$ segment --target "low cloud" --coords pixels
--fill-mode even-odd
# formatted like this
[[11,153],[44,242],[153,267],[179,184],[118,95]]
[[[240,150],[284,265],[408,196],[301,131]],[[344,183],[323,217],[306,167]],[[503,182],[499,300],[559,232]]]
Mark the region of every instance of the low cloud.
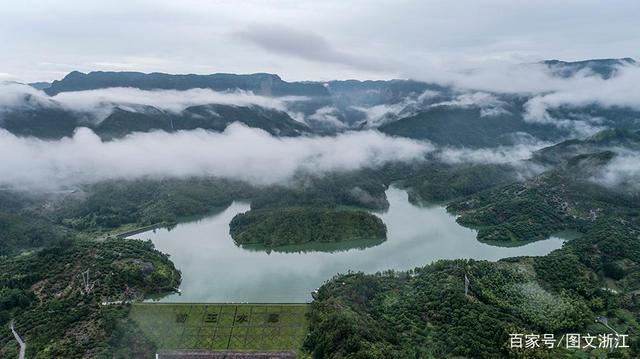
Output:
[[[640,66],[636,64],[620,64],[613,66],[612,76],[606,79],[587,68],[578,71],[567,77],[557,76],[557,71],[539,63],[513,65],[502,63],[498,63],[471,70],[453,71],[449,69],[435,67],[421,71],[415,71],[418,79],[448,85],[467,93],[472,93],[511,94],[529,98],[524,107],[523,117],[527,122],[552,124],[573,131],[576,136],[588,136],[604,128],[599,123],[599,119],[571,119],[554,117],[551,110],[562,108],[578,111],[588,106],[595,105],[602,108],[625,107],[640,111],[640,92],[636,91],[640,79]],[[504,107],[485,107],[485,115],[495,114]]]
[[209,104],[217,104],[241,106],[255,105],[287,112],[287,104],[296,101],[305,101],[306,97],[298,96],[270,97],[260,96],[248,91],[218,92],[208,89],[198,88],[180,91],[174,90],[143,90],[132,88],[110,88],[94,90],[65,92],[50,97],[43,92],[26,85],[13,83],[0,84],[0,108],[18,108],[39,106],[46,107],[57,107],[76,112],[90,113],[99,121],[108,116],[116,106],[123,107],[134,111],[145,106],[152,106],[166,111],[179,112],[190,106]]
[[29,108],[40,105],[41,106],[55,106],[48,98],[46,94],[30,86],[19,83],[11,82],[0,82],[0,111],[11,108]]
[[544,64],[533,63],[516,65],[500,64],[464,71],[453,71],[446,69],[432,68],[416,77],[422,80],[444,84],[466,91],[478,91],[499,94],[518,94],[530,98],[525,107],[525,119],[531,122],[552,122],[556,120],[549,115],[548,110],[564,106],[578,108],[590,105],[597,105],[603,107],[628,107],[640,110],[640,94],[637,90],[637,85],[640,81],[640,66],[636,64],[621,64],[614,66],[613,76],[606,79],[588,69],[583,69],[568,77],[561,77],[556,74]]
[[480,108],[480,113],[481,117],[494,116],[511,113],[504,108],[509,105],[506,102],[501,100],[496,96],[492,94],[484,92],[469,92],[458,95],[452,100],[440,102],[430,105],[430,107],[437,107],[441,106],[454,107],[475,107]]
[[320,108],[306,118],[306,123],[312,125],[316,125],[320,127],[323,127],[335,129],[342,129],[348,126],[339,119],[340,113],[335,107],[327,106],[324,107]]
[[479,108],[481,117],[494,116],[511,113],[504,108],[507,107],[508,103],[500,99],[496,95],[489,93],[477,91],[467,91],[461,90],[452,97],[444,97],[439,91],[427,90],[416,96],[408,96],[403,100],[399,102],[391,104],[382,104],[369,107],[355,107],[353,108],[366,114],[366,126],[372,128],[377,127],[400,118],[413,115],[420,111],[436,107],[461,107],[465,108],[474,107]]
[[350,132],[330,137],[276,138],[263,131],[249,128],[238,124],[232,124],[222,133],[215,133],[202,130],[186,131],[170,134],[162,132],[138,133],[110,142],[103,142],[91,130],[84,128],[78,129],[73,137],[54,141],[18,137],[0,129],[0,185],[16,188],[37,189],[52,189],[111,179],[153,178],[195,176],[213,176],[248,181],[255,184],[269,184],[287,181],[300,171],[320,174],[331,171],[353,170],[368,167],[376,167],[391,161],[410,161],[423,159],[433,147],[427,143],[406,139],[389,137],[375,131]]
[[610,188],[619,188],[632,191],[640,191],[640,168],[639,164],[640,152],[621,149],[615,150],[618,154],[612,161],[602,168],[602,170],[590,180]]
[[244,91],[224,92],[218,92],[208,89],[202,89],[198,88],[180,91],[174,90],[141,90],[133,88],[109,88],[105,89],[71,92],[64,92],[52,97],[53,100],[70,109],[85,111],[90,111],[95,108],[103,106],[113,106],[114,104],[147,105],[174,112],[179,112],[190,106],[206,104],[218,104],[243,106],[254,105],[286,111],[286,102],[304,100],[304,97],[281,97],[275,98],[256,95],[251,92]]
[[413,114],[418,110],[427,106],[432,100],[440,95],[440,92],[431,90],[426,90],[418,95],[410,95],[401,101],[396,103],[388,104],[381,104],[369,107],[364,107],[354,106],[353,108],[364,113],[366,117],[366,127],[372,128],[377,127],[394,120],[398,119],[400,115],[405,116],[409,116]]
[[364,113],[366,117],[365,121],[366,127],[370,128],[374,128],[397,119],[399,114],[406,109],[407,105],[403,102],[399,103],[393,104],[382,104],[369,107],[352,107],[355,109]]
[[523,143],[511,146],[501,146],[494,148],[483,148],[477,149],[448,147],[442,148],[434,156],[443,162],[453,164],[466,164],[470,163],[481,164],[510,164],[514,165],[531,158],[532,153],[551,144],[543,142],[536,142],[534,143]]
[[549,145],[548,143],[540,142],[525,142],[511,146],[502,146],[495,148],[481,148],[477,149],[445,147],[433,153],[433,157],[442,162],[454,165],[474,164],[487,165],[506,165],[510,166],[515,170],[518,177],[522,180],[530,178],[543,172],[549,168],[529,160],[534,152]]
[[[463,89],[496,93],[517,94],[528,95],[570,90],[586,86],[590,87],[605,80],[589,71],[579,71],[570,77],[562,77],[557,75],[547,66],[541,63],[532,63],[516,64],[505,62],[496,62],[494,63],[484,63],[476,68],[453,68],[446,64],[437,64],[409,70],[410,77],[427,82],[433,82],[458,88]],[[636,66],[620,66],[625,68]]]
[[540,122],[544,123],[557,121],[549,115],[548,109],[554,109],[564,106],[576,108],[592,105],[597,105],[603,107],[627,107],[640,110],[640,93],[637,89],[640,82],[640,66],[620,66],[617,75],[605,80],[596,76],[582,78],[578,81],[568,80],[573,86],[550,93],[538,95],[529,100],[525,105],[525,120],[532,122]]

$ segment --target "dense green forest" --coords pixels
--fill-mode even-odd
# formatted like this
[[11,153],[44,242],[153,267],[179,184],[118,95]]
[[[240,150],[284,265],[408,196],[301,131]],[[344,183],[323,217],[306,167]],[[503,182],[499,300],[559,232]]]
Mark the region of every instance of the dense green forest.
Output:
[[[37,358],[62,357],[67,358],[90,357],[148,357],[154,348],[127,319],[128,307],[124,305],[101,305],[100,302],[116,302],[122,300],[139,300],[150,294],[172,290],[180,282],[180,275],[166,255],[157,252],[150,243],[127,240],[108,239],[121,230],[153,224],[170,225],[183,218],[202,215],[241,199],[251,199],[258,211],[267,211],[276,207],[298,205],[305,220],[316,221],[318,214],[325,214],[326,223],[313,229],[319,235],[349,231],[357,238],[385,238],[385,227],[377,217],[363,211],[337,210],[339,206],[357,206],[371,208],[385,208],[384,187],[377,176],[368,177],[358,172],[321,177],[317,176],[301,177],[287,186],[255,187],[243,183],[211,178],[164,179],[160,180],[109,181],[44,195],[6,190],[1,191],[0,214],[0,324],[6,327],[11,319],[15,320],[17,330],[28,344],[27,356]],[[17,346],[10,331],[3,331],[0,341],[0,356],[17,356]],[[92,288],[88,293],[84,293],[82,272],[88,270]],[[300,224],[293,220],[288,226],[278,225],[280,231],[296,231]],[[328,237],[321,240],[337,240]]]
[[500,185],[510,183],[518,179],[517,169],[509,165],[479,164],[473,165],[462,165],[456,166],[434,165],[425,168],[403,181],[402,185],[408,189],[411,202],[425,201],[430,202],[440,202],[466,196]]
[[311,207],[334,208],[338,206],[352,206],[371,209],[384,209],[388,207],[384,192],[389,181],[388,176],[377,171],[369,170],[329,174],[325,176],[309,175],[300,175],[287,184],[267,186],[254,186],[238,181],[233,181],[216,178],[155,179],[145,179],[126,181],[108,181],[82,187],[77,192],[52,203],[47,213],[52,221],[66,227],[84,231],[108,231],[126,224],[135,224],[141,226],[160,223],[173,224],[180,218],[207,214],[213,209],[229,206],[233,200],[250,200],[252,209],[268,207],[307,206]]
[[[27,343],[27,357],[32,358],[73,358],[84,357],[125,358],[140,357],[148,358],[154,351],[153,344],[146,341],[127,318],[128,308],[126,304],[103,305],[102,302],[111,302],[139,300],[150,294],[169,291],[180,284],[180,273],[173,265],[166,255],[156,250],[150,242],[131,240],[108,240],[100,242],[81,240],[68,240],[31,254],[18,256],[0,262],[0,324],[6,328],[11,319],[15,320],[16,329]],[[17,345],[10,331],[4,329],[0,334],[0,357],[17,357]],[[88,280],[84,281],[83,274],[88,270]]]
[[[305,346],[317,358],[433,358],[456,357],[493,358],[499,357],[542,358],[576,357],[577,353],[561,349],[511,349],[508,345],[510,333],[553,333],[558,338],[565,333],[608,333],[608,329],[594,322],[597,316],[607,316],[610,325],[620,332],[630,334],[630,348],[614,350],[608,357],[637,358],[640,354],[640,340],[633,335],[640,330],[640,302],[638,298],[640,267],[640,226],[638,222],[629,223],[603,219],[590,224],[581,238],[568,242],[565,247],[547,256],[514,258],[497,262],[475,261],[441,261],[409,272],[368,274],[356,273],[338,275],[320,289],[311,313],[311,331]],[[469,296],[464,295],[464,275],[470,279]],[[598,355],[605,351],[592,350],[591,354]]]
[[527,100],[515,97],[508,100],[512,102],[505,109],[509,110],[496,115],[483,117],[480,108],[468,108],[452,106],[438,106],[381,126],[380,130],[385,133],[412,138],[427,139],[435,143],[459,146],[486,147],[513,143],[513,133],[524,132],[545,140],[553,139],[563,135],[568,135],[567,131],[550,124],[530,123],[522,119],[521,113],[523,104]]
[[49,218],[44,214],[46,205],[50,199],[49,196],[28,193],[20,191],[14,191],[0,190],[0,257],[15,254],[26,249],[39,248],[50,244],[60,240],[67,236],[65,228],[57,225]]
[[[589,180],[589,173],[583,175],[576,161],[593,159],[602,160],[602,153],[593,155],[579,155],[568,159],[568,166],[554,169],[525,181],[497,187],[449,203],[448,209],[460,215],[457,220],[460,224],[479,229],[478,240],[516,242],[545,239],[552,234],[568,229],[581,231],[592,222],[603,217],[614,219],[637,217],[640,212],[640,194],[602,186]],[[610,159],[608,153],[605,158]]]
[[364,211],[348,210],[335,210],[319,208],[288,207],[284,208],[253,210],[235,216],[230,223],[230,232],[233,239],[240,244],[262,244],[268,247],[309,242],[332,242],[361,239],[386,239],[386,228],[382,220],[374,215]]
[[325,176],[307,175],[296,177],[290,184],[255,187],[239,181],[233,181],[216,178],[178,178],[107,181],[49,194],[30,193],[0,189],[0,255],[12,255],[24,250],[37,249],[68,237],[79,236],[90,237],[103,234],[116,233],[120,230],[151,225],[172,225],[182,218],[205,215],[216,209],[228,206],[235,200],[250,200],[253,209],[282,207],[336,208],[344,206],[381,210],[388,206],[384,193],[391,177],[379,171],[364,170],[352,172],[329,174]]
[[101,182],[82,189],[87,194],[83,197],[69,197],[57,203],[53,216],[56,222],[71,228],[84,231],[102,231],[111,230],[126,224],[134,224],[141,226],[156,224],[175,224],[179,218],[205,214],[213,209],[228,206],[235,199],[251,196],[252,188],[246,184],[213,178],[188,178],[186,179],[164,179],[160,180],[146,179],[142,180]]
[[[408,272],[367,274],[349,273],[337,276],[319,289],[311,314],[311,335],[307,338],[306,347],[315,358],[429,358],[462,357],[494,358],[498,357],[529,358],[597,357],[605,353],[609,357],[636,358],[640,356],[640,320],[640,195],[630,187],[603,186],[594,181],[592,176],[618,155],[599,146],[593,152],[595,143],[613,140],[636,146],[635,134],[600,133],[587,141],[575,141],[539,152],[534,158],[555,166],[538,175],[522,181],[501,185],[498,180],[488,189],[450,201],[448,209],[460,215],[458,223],[479,229],[478,240],[522,242],[543,239],[560,230],[573,229],[579,236],[547,256],[509,258],[497,262],[475,261],[440,261]],[[594,320],[598,317],[606,317],[610,326],[620,332],[629,334],[629,348],[619,348],[609,353],[597,348],[586,354],[560,348],[512,349],[508,346],[510,333],[551,333],[558,338],[564,333],[608,333],[609,329]],[[470,282],[469,295],[465,296],[465,274]],[[432,198],[427,191],[426,199]]]
[[[136,328],[124,319],[128,309],[124,306],[99,306],[100,301],[137,300],[148,294],[173,288],[179,282],[179,274],[164,255],[157,253],[150,245],[120,240],[95,241],[118,231],[153,224],[171,225],[182,218],[207,214],[217,208],[228,206],[233,200],[250,199],[253,208],[244,217],[258,220],[251,230],[270,234],[270,238],[244,234],[238,242],[254,243],[258,241],[275,245],[284,239],[289,243],[311,240],[326,241],[360,238],[383,240],[386,236],[385,227],[379,218],[356,208],[382,210],[388,207],[384,192],[391,181],[408,177],[425,169],[418,167],[398,166],[391,168],[328,174],[324,176],[309,175],[296,177],[291,183],[279,186],[256,187],[241,183],[212,178],[163,179],[147,179],[128,181],[109,181],[44,195],[5,190],[0,191],[0,247],[3,254],[1,292],[2,306],[0,317],[4,326],[11,319],[15,319],[18,331],[29,344],[29,357],[58,355],[66,357],[97,356],[107,350],[118,352],[125,349],[121,357],[128,357],[126,346],[149,352],[152,347],[136,334]],[[82,272],[87,269],[97,282],[90,294],[81,294]],[[17,349],[9,331],[2,338],[2,354],[13,355]],[[165,266],[171,267],[171,277],[166,278]],[[155,268],[150,274],[140,274],[150,268]]]

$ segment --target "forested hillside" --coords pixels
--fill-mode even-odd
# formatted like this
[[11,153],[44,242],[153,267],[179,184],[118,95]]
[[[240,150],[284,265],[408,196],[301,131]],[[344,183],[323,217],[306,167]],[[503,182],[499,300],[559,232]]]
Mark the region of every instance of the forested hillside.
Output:
[[[142,299],[150,294],[165,292],[177,287],[180,282],[180,272],[173,265],[166,255],[156,251],[151,243],[134,240],[110,240],[99,242],[80,240],[69,240],[35,253],[4,260],[0,263],[0,324],[5,328],[11,319],[15,321],[16,329],[27,343],[27,356],[31,358],[68,358],[91,357],[146,358],[154,353],[153,344],[146,341],[127,318],[128,306],[124,303]],[[0,357],[17,357],[17,347],[11,331],[5,330],[0,333]]]
[[[473,261],[442,261],[411,271],[370,274],[356,273],[338,275],[320,289],[311,314],[311,334],[305,345],[316,358],[339,357],[349,358],[466,357],[493,358],[497,357],[538,358],[581,357],[579,352],[560,348],[517,349],[509,346],[509,333],[547,333],[559,338],[566,333],[607,334],[610,329],[597,322],[596,318],[607,317],[609,325],[629,335],[629,348],[615,349],[616,357],[634,358],[640,355],[640,342],[634,336],[640,329],[640,219],[639,194],[634,187],[615,187],[596,182],[593,177],[626,149],[638,145],[634,134],[604,132],[588,140],[568,142],[541,151],[533,158],[556,166],[525,181],[502,185],[498,179],[490,189],[451,201],[448,208],[459,215],[458,223],[479,229],[477,239],[505,244],[544,239],[557,232],[568,229],[574,230],[578,236],[547,256],[510,258],[495,262]],[[592,349],[589,356],[603,355],[607,350]],[[425,193],[425,199],[432,198],[430,192],[416,190],[416,194]],[[468,295],[465,295],[465,275],[469,280]],[[486,169],[490,175],[496,169],[490,167]]]

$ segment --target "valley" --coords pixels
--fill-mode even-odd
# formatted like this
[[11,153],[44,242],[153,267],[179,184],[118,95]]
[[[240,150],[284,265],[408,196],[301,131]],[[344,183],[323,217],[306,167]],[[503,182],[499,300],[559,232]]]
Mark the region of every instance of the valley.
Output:
[[491,246],[477,242],[475,231],[459,226],[453,217],[440,206],[419,207],[408,203],[406,191],[391,187],[385,192],[390,204],[387,212],[375,213],[387,227],[387,239],[383,241],[375,238],[334,242],[311,242],[272,247],[263,245],[237,245],[229,235],[229,224],[235,215],[249,209],[246,204],[235,202],[223,212],[193,221],[182,223],[171,229],[159,229],[134,235],[131,238],[151,240],[157,249],[168,254],[182,274],[181,292],[160,298],[160,302],[211,303],[242,303],[246,302],[269,303],[304,303],[312,301],[312,292],[337,273],[359,272],[378,273],[390,270],[401,271],[409,270],[427,263],[458,257],[491,260],[515,256],[541,256],[561,247],[564,241],[557,237],[519,247],[510,248]]
[[[72,72],[50,84],[3,83],[0,107],[0,222],[0,326],[14,323],[30,358],[148,358],[159,352],[199,350],[289,352],[303,358],[515,358],[598,357],[608,351],[537,347],[531,350],[506,346],[512,333],[586,333],[604,335],[612,329],[629,336],[628,345],[615,351],[618,358],[635,358],[639,354],[640,310],[640,165],[640,108],[618,99],[639,68],[633,59],[606,59],[575,62],[545,61],[526,65],[564,87],[550,91],[511,92],[459,87],[449,83],[408,80],[286,81],[273,73],[186,75],[110,71]],[[575,89],[572,81],[606,87],[617,96],[584,100],[565,95]],[[0,357],[16,357],[20,350],[11,331],[0,332]],[[267,321],[273,313],[292,317],[286,326]]]

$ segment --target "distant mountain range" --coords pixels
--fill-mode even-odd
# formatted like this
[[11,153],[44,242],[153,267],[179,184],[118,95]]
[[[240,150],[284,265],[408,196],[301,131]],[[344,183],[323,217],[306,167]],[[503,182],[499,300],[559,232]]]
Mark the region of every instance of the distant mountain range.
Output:
[[117,108],[104,120],[94,127],[94,131],[100,136],[105,139],[119,138],[133,132],[147,132],[151,130],[163,130],[167,132],[182,130],[204,129],[221,132],[230,124],[234,122],[240,122],[250,127],[259,128],[264,130],[275,136],[297,136],[309,132],[309,128],[303,124],[294,120],[284,112],[257,106],[234,106],[215,104],[190,106],[179,114],[177,114],[152,108],[145,111],[135,112]]
[[[576,135],[576,128],[595,127],[592,132],[606,128],[639,130],[640,111],[625,107],[613,108],[590,104],[574,108],[561,107],[549,109],[550,116],[564,120],[562,127],[549,121],[535,122],[526,120],[527,102],[532,96],[456,89],[450,86],[409,80],[369,81],[352,80],[320,82],[286,82],[277,75],[264,73],[250,74],[174,75],[161,73],[117,72],[91,72],[87,74],[75,71],[50,84],[41,82],[29,84],[34,88],[45,92],[39,95],[25,92],[22,96],[22,104],[0,107],[0,126],[17,135],[44,138],[58,138],[71,135],[77,126],[90,127],[105,140],[121,137],[133,132],[189,130],[199,128],[222,132],[231,122],[241,122],[248,126],[262,129],[276,136],[295,136],[313,134],[329,134],[347,130],[374,128],[391,135],[422,139],[445,145],[479,147],[515,144],[524,139],[556,142]],[[109,103],[111,111],[101,118],[94,118],[84,110],[61,104],[57,95],[81,91],[107,89],[116,87],[146,90],[175,90],[208,89],[223,93],[245,92],[274,99],[288,99],[281,108],[271,108],[261,104],[235,104],[205,103],[187,106],[181,111],[169,110],[143,103]],[[630,58],[569,62],[550,60],[542,62],[554,76],[565,78],[588,73],[606,79],[614,77],[621,66],[638,66],[637,62]]]
[[263,73],[245,75],[229,74],[194,75],[195,74],[179,75],[160,73],[152,73],[148,74],[137,72],[105,72],[99,71],[86,74],[74,70],[59,81],[55,81],[43,91],[52,96],[62,92],[89,90],[113,87],[131,87],[146,90],[164,89],[179,90],[185,90],[195,88],[207,88],[216,91],[226,91],[238,89],[253,92],[260,95],[275,96],[297,95],[304,96],[320,96],[327,95],[327,91],[321,83],[305,82],[285,82],[278,75]]
[[[385,96],[393,97],[409,91],[417,92],[425,90],[430,87],[424,83],[416,81],[393,80],[389,81],[360,81],[354,80],[319,82],[312,81],[294,82],[288,82],[281,79],[278,75],[265,73],[245,74],[229,74],[221,73],[206,75],[127,72],[98,71],[87,73],[73,71],[60,80],[56,80],[51,83],[41,82],[31,83],[33,87],[43,90],[51,96],[64,92],[89,90],[113,87],[130,87],[145,90],[163,89],[184,90],[195,88],[207,88],[216,91],[244,90],[267,96],[330,96],[333,92],[342,93],[377,91],[386,90]],[[618,66],[625,65],[637,65],[636,61],[630,57],[619,59],[596,59],[572,62],[556,60],[547,60],[542,62],[554,73],[563,77],[570,77],[581,71],[588,70],[600,75],[605,78],[610,78],[615,72]]]
[[631,58],[623,58],[619,59],[598,59],[570,62],[555,60],[547,60],[542,62],[547,66],[557,75],[563,77],[570,77],[581,71],[590,71],[599,75],[606,80],[611,77],[616,73],[618,66],[631,65],[637,65],[637,62]]

